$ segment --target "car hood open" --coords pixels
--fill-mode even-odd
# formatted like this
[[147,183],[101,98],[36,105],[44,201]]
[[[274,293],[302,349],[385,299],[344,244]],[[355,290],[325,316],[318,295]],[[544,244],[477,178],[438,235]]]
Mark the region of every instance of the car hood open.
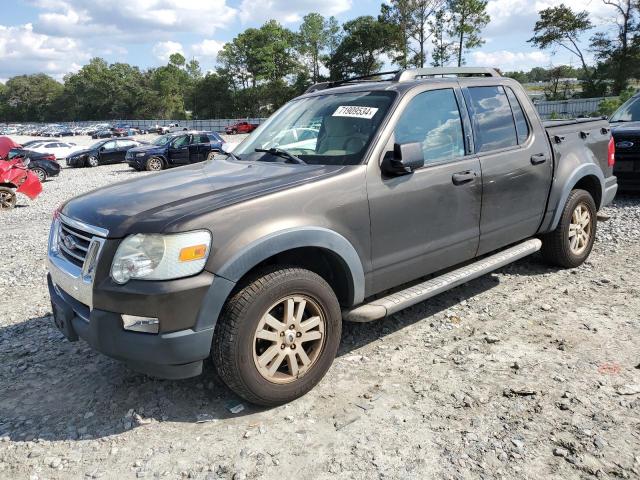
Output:
[[63,208],[62,213],[76,220],[109,230],[109,238],[120,238],[132,233],[157,233],[165,231],[170,224],[174,227],[179,219],[190,219],[239,202],[278,191],[295,185],[307,183],[336,174],[346,167],[340,166],[327,166],[295,165],[280,163],[248,162],[216,159],[141,177],[89,192],[71,200]]

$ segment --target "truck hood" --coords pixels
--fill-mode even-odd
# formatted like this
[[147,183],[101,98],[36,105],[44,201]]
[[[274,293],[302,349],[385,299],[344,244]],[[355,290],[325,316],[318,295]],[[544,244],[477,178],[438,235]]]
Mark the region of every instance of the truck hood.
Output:
[[133,233],[161,233],[172,223],[172,231],[181,218],[193,218],[200,214],[208,213],[236,203],[337,174],[348,166],[318,166],[275,163],[235,161],[225,159],[209,161],[152,174],[95,190],[72,199],[62,208],[62,213],[70,218],[109,230],[108,238],[120,238]]
[[613,135],[619,134],[621,135],[640,134],[640,122],[620,122],[611,124],[612,130]]

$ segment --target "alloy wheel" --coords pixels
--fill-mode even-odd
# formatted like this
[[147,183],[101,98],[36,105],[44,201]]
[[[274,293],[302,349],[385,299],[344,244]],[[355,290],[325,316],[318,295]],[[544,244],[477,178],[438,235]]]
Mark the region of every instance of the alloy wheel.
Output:
[[305,295],[294,295],[283,298],[271,306],[262,317],[254,334],[253,358],[256,367],[261,376],[272,383],[282,384],[291,383],[309,371],[319,358],[325,343],[326,317],[319,305],[311,298]]
[[2,187],[0,190],[0,210],[8,210],[14,208],[16,204],[17,200],[15,193],[9,188]]
[[571,252],[575,255],[580,255],[585,251],[589,244],[592,230],[592,220],[590,211],[585,204],[579,203],[574,210],[569,227],[569,244]]

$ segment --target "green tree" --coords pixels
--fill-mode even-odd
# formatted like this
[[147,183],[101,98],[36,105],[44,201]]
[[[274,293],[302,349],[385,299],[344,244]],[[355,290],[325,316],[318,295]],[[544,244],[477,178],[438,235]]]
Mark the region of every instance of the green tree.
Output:
[[64,89],[63,85],[47,75],[42,74],[16,76],[8,80],[5,86],[3,96],[5,103],[5,115],[12,121],[48,121],[53,118],[51,106],[57,102]]
[[435,67],[442,67],[448,65],[451,61],[455,53],[455,44],[448,38],[448,26],[451,20],[447,11],[443,8],[438,10],[429,24],[432,34],[432,38],[433,48],[431,65]]
[[354,76],[370,75],[380,70],[383,64],[382,59],[383,54],[394,55],[394,46],[390,44],[388,40],[395,33],[392,27],[385,22],[380,21],[371,16],[362,16],[343,24],[345,34],[335,54],[331,60],[329,66],[332,79],[339,79]]
[[461,66],[465,63],[464,52],[478,47],[482,46],[485,42],[480,35],[485,26],[490,22],[490,16],[486,13],[488,0],[449,0],[448,6],[451,17],[450,35],[456,39],[457,59],[457,65]]
[[329,36],[327,22],[323,16],[317,13],[310,13],[304,17],[298,33],[298,50],[305,59],[309,67],[312,83],[317,83],[320,77],[320,72],[323,54],[328,46]]
[[539,12],[539,18],[534,27],[534,36],[527,41],[541,49],[556,48],[561,48],[575,55],[579,59],[586,81],[583,89],[590,94],[594,91],[594,85],[592,79],[592,72],[586,62],[585,57],[580,46],[580,37],[586,32],[593,28],[587,11],[580,11],[576,12],[564,4],[547,8]]

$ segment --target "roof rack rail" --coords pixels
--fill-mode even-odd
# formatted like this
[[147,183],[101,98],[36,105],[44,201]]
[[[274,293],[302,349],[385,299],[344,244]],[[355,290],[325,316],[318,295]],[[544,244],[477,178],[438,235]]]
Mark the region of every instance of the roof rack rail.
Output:
[[399,82],[409,81],[424,77],[451,76],[457,76],[461,77],[466,76],[497,77],[501,76],[495,69],[482,67],[437,67],[433,68],[423,68],[403,70],[397,73],[393,80]]
[[349,78],[341,80],[330,81],[317,83],[308,88],[305,92],[305,94],[323,90],[325,89],[332,88],[345,84],[353,82],[364,81],[378,81],[376,80],[370,80],[377,77],[387,75],[398,75],[402,71],[396,70],[392,71],[380,72],[372,74]]

